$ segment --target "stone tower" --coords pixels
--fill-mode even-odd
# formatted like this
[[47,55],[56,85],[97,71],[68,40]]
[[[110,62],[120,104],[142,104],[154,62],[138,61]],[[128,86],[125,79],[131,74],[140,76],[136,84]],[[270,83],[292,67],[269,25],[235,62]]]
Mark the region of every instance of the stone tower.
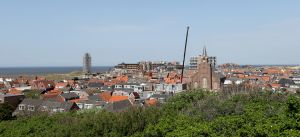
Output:
[[91,57],[89,53],[86,53],[83,58],[83,73],[87,74],[91,73]]
[[205,48],[204,46],[202,55],[200,58],[198,63],[198,67],[197,71],[191,78],[191,84],[190,84],[192,89],[199,88],[210,90],[219,90],[221,86],[221,81],[219,75],[214,72],[214,68],[212,64],[209,60],[209,56],[208,58],[206,47]]

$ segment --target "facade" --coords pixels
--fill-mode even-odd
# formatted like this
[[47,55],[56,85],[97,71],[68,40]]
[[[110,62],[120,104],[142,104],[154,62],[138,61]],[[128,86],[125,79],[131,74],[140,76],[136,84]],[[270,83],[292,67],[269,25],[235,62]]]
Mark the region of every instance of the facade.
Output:
[[162,84],[154,84],[154,91],[161,91],[171,93],[169,92],[176,93],[181,92],[187,89],[186,86],[186,84],[166,84],[160,83]]
[[100,109],[104,108],[107,104],[105,101],[101,101],[89,100],[85,100],[81,101],[77,103],[76,103],[79,108],[82,109],[94,109],[92,108]]
[[35,82],[34,80],[31,86],[31,89],[36,90],[48,91],[53,89],[55,88],[55,84],[54,81],[44,80],[36,80]]
[[51,114],[59,112],[64,112],[73,110],[77,110],[80,108],[75,104],[77,103],[67,102],[62,102],[48,101],[36,99],[24,99],[18,106],[14,112],[13,113],[14,117],[16,115],[30,115],[41,112],[45,112],[46,113]]
[[295,84],[300,84],[300,76],[293,76],[291,79],[293,80]]
[[142,70],[143,69],[142,65],[138,64],[139,63],[135,64],[121,63],[122,64],[118,64],[115,68],[123,69],[130,70],[136,70],[134,71]]
[[134,63],[123,63],[119,64],[114,68],[120,69],[136,71],[149,71],[158,70],[163,68],[164,69],[174,70],[175,69],[181,69],[183,66],[178,62],[173,62],[157,61],[140,61],[142,62]]
[[127,110],[131,107],[132,107],[132,106],[131,102],[127,99],[123,100],[114,102],[110,102],[105,108],[107,111],[112,112],[121,112]]
[[86,53],[83,58],[83,73],[87,74],[91,73],[91,55],[88,53]]
[[195,57],[191,57],[190,60],[189,69],[194,70],[196,70],[198,66],[198,62],[199,58],[198,60],[199,56]]
[[201,56],[197,70],[197,71],[191,78],[191,83],[190,85],[192,89],[197,88],[201,88],[209,90],[220,90],[221,88],[221,80],[220,76],[216,73],[215,73],[213,64],[209,61],[209,56],[208,58],[205,46],[203,50],[203,55]]

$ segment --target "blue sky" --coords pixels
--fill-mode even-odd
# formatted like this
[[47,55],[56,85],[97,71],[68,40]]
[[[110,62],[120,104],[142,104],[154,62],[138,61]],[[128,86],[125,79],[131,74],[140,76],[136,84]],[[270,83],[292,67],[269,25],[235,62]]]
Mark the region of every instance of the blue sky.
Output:
[[191,26],[187,54],[187,58],[200,54],[205,43],[207,47],[209,55],[217,56],[219,64],[229,62],[241,64],[300,64],[300,0],[294,0],[208,0],[150,0],[112,0],[108,1],[94,0],[85,1],[81,0],[52,0],[46,1],[34,0],[0,1],[0,48],[1,54],[0,67],[23,66],[81,66],[84,53],[89,52],[92,56],[92,65],[101,66],[113,65],[123,62],[133,63],[142,60],[153,60],[182,61],[186,26]]

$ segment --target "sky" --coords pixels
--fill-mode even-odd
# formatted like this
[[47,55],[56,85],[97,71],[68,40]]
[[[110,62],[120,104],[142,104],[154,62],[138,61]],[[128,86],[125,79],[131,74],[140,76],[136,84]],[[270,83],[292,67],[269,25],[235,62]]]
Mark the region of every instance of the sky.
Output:
[[187,64],[190,57],[202,54],[202,47],[206,44],[208,55],[217,57],[218,64],[228,63],[247,64],[300,64],[300,0],[188,0],[111,0],[107,1],[101,0],[50,0],[46,1],[36,0],[11,0],[7,1],[0,1],[0,67],[55,66],[81,66],[84,53],[89,52],[92,57],[92,66],[112,66],[122,62],[133,63],[143,60],[158,61],[162,60],[171,61],[182,61],[185,38],[186,27],[190,25],[187,53]]

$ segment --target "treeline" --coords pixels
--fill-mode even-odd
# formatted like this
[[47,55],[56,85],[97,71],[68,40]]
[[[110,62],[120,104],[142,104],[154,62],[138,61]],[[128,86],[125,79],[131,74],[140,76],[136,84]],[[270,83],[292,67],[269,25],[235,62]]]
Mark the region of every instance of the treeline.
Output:
[[149,137],[160,137],[167,136],[172,137],[176,136],[180,137],[203,136],[300,136],[300,99],[298,95],[272,94],[254,92],[250,93],[228,94],[212,93],[199,90],[194,90],[188,92],[179,94],[170,99],[167,103],[159,106],[160,107],[133,108],[125,112],[119,113],[113,113],[105,111],[93,110],[82,112],[72,112],[57,114],[52,116],[40,115],[29,117],[23,117],[8,121],[2,121],[0,124],[0,136],[36,136],[53,137],[57,136],[61,137],[76,136],[74,137],[91,136],[116,137],[120,136]]

